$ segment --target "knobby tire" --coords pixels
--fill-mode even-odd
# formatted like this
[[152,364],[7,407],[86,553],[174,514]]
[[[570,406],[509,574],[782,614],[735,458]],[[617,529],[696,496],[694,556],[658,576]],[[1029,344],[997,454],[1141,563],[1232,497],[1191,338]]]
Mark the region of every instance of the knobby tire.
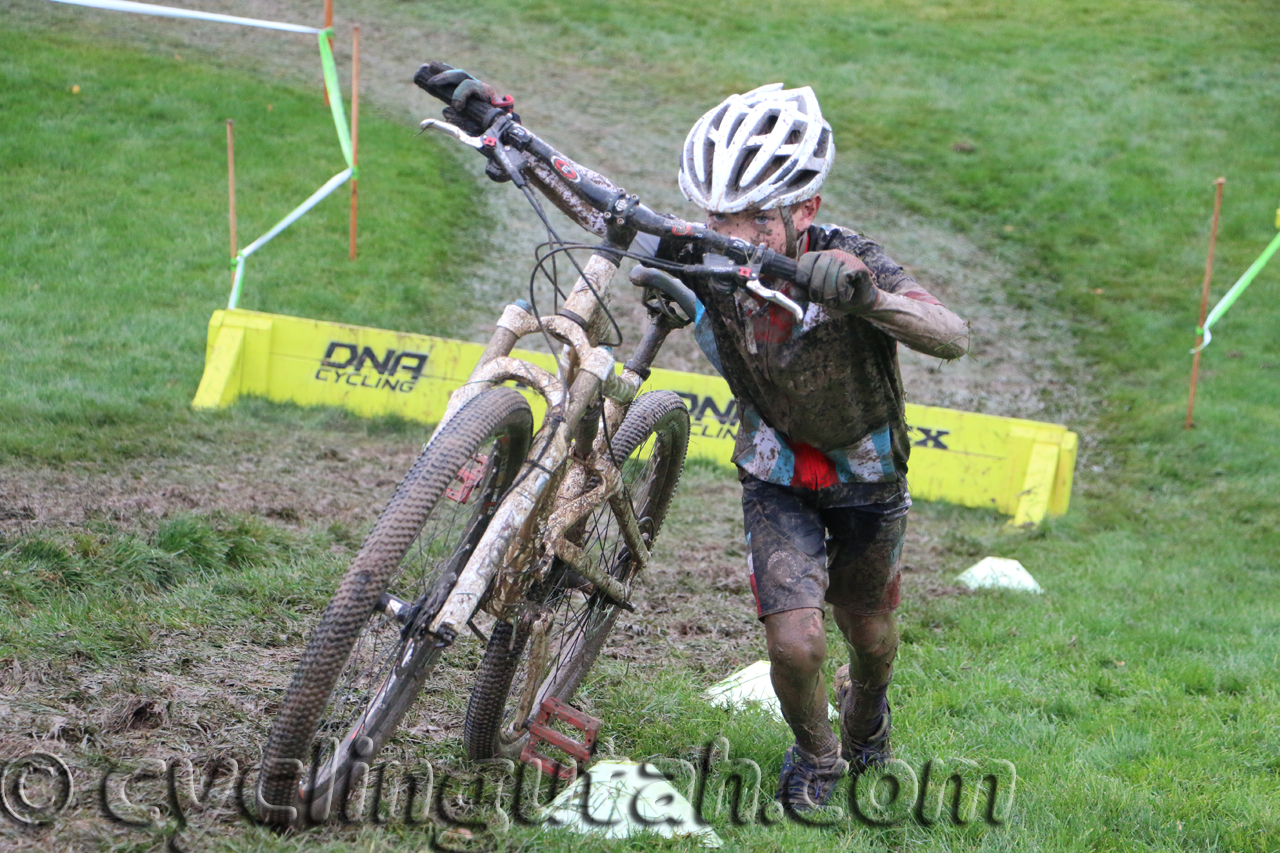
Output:
[[[371,764],[423,686],[441,652],[429,639],[407,637],[401,626],[377,608],[385,590],[415,605],[440,606],[521,466],[531,444],[532,416],[528,403],[513,388],[488,389],[462,407],[425,448],[392,497],[347,570],[309,640],[273,724],[264,753],[260,785],[262,818],[270,824],[304,826],[342,808],[353,761]],[[313,745],[318,735],[339,738],[339,748],[322,760],[323,772],[316,777]],[[446,496],[446,489],[464,488],[463,470],[479,471],[479,482],[463,504]],[[485,465],[472,460],[487,449]]]
[[[689,414],[683,402],[675,392],[657,391],[638,396],[611,442],[617,466],[636,480],[629,484],[637,519],[651,518],[652,537],[656,539],[682,472],[689,436]],[[527,667],[528,629],[502,620],[494,625],[470,695],[464,725],[464,742],[468,756],[473,760],[493,758],[518,759],[528,739],[527,720],[514,721]],[[552,658],[560,648],[572,650],[565,658],[555,660],[537,692],[531,715],[548,696],[569,702],[600,652],[618,616],[618,608],[597,592],[582,592],[585,580],[556,559],[545,580],[533,584],[526,596],[532,604],[558,609]],[[609,573],[626,582],[636,565],[627,553],[615,518],[606,501],[586,521],[583,548],[607,563]],[[559,622],[573,615],[567,628]],[[638,450],[643,458],[631,458]]]

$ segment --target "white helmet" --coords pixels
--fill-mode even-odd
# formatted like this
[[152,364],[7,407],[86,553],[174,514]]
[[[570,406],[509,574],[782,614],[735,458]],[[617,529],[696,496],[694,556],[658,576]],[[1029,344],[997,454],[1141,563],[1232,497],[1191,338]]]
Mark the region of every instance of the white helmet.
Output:
[[816,196],[828,173],[834,156],[831,127],[822,117],[815,94],[810,87],[784,90],[781,83],[773,83],[740,95],[733,95],[703,116],[692,128],[685,141],[679,176],[680,189],[688,200],[713,213],[736,213],[755,206],[765,210],[797,204]]

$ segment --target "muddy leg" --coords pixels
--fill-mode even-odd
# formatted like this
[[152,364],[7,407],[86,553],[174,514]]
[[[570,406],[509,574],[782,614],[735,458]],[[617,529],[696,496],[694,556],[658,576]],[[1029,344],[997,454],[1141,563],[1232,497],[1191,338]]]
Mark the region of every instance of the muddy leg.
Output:
[[870,616],[853,613],[845,608],[833,607],[836,622],[850,648],[850,674],[855,690],[852,715],[844,723],[854,733],[869,732],[875,723],[880,704],[890,682],[898,645],[898,632],[894,612]]
[[814,608],[804,608],[776,613],[764,618],[771,668],[771,679],[785,718],[792,729],[801,748],[813,756],[826,756],[836,751],[838,742],[828,719],[828,699],[821,668],[826,655],[826,643],[822,610]]

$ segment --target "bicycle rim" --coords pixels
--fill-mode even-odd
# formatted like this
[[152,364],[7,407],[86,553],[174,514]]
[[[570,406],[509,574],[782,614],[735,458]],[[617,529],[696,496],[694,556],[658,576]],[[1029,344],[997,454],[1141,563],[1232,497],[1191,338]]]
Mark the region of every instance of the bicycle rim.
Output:
[[[406,628],[417,612],[438,606],[448,594],[506,491],[512,484],[531,442],[532,416],[527,403],[514,389],[496,388],[474,398],[432,440],[399,487],[352,562],[308,643],[275,721],[264,755],[262,791],[266,803],[295,806],[300,824],[321,821],[342,808],[351,767],[356,760],[371,764],[417,695],[441,653],[431,638],[410,636]],[[286,823],[287,810],[269,810],[269,822]],[[299,780],[293,760],[308,768]],[[312,744],[318,739],[318,752],[313,755]]]
[[[557,558],[546,578],[528,591],[529,604],[515,623],[495,623],[468,705],[464,734],[468,755],[474,759],[497,757],[518,758],[526,742],[528,721],[548,696],[568,702],[596,659],[617,618],[618,609]],[[682,471],[688,438],[689,416],[679,396],[670,392],[654,392],[638,397],[611,444],[636,512],[656,537]],[[611,509],[604,502],[589,515],[576,537],[592,562],[623,581],[635,570]],[[552,618],[545,675],[530,694],[526,695],[531,647],[530,615],[548,613]]]

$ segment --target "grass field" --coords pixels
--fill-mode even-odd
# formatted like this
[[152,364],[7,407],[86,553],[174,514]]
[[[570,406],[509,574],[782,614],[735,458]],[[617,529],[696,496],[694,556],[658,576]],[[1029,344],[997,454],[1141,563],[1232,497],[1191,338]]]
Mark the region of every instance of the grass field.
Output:
[[[947,755],[1012,761],[1020,778],[1009,825],[802,828],[714,825],[733,849],[1110,850],[1280,851],[1280,581],[1278,268],[1268,269],[1218,328],[1205,358],[1195,431],[1181,428],[1214,177],[1227,175],[1215,297],[1273,236],[1280,172],[1274,117],[1280,104],[1279,24],[1269,3],[960,2],[644,4],[479,1],[467,7],[360,0],[338,11],[365,24],[370,53],[411,74],[415,37],[455,46],[473,72],[492,68],[570,154],[573,140],[548,124],[563,114],[587,152],[622,165],[630,143],[646,154],[625,168],[670,183],[670,142],[722,94],[777,79],[814,85],[837,134],[832,206],[856,226],[863,197],[892,217],[960,238],[1012,271],[1002,293],[1032,324],[1065,321],[1088,373],[1060,376],[1088,405],[1055,409],[1086,440],[1070,514],[1029,533],[1001,533],[1003,519],[977,511],[917,504],[894,690],[896,750],[913,767]],[[415,426],[246,402],[220,415],[191,413],[208,315],[227,294],[223,119],[237,119],[242,245],[336,171],[342,159],[314,79],[314,50],[184,39],[179,26],[3,2],[14,23],[0,38],[0,157],[7,178],[0,188],[0,377],[0,758],[42,744],[75,764],[82,793],[74,822],[33,834],[0,820],[0,837],[30,849],[150,849],[158,833],[109,823],[91,808],[95,774],[110,763],[152,756],[253,753],[305,635],[362,533],[423,437]],[[245,307],[450,335],[488,315],[493,297],[471,285],[486,245],[476,234],[512,225],[451,151],[413,138],[399,90],[379,87],[375,63],[361,131],[363,256],[347,262],[342,192],[250,261]],[[698,700],[702,687],[763,654],[763,638],[750,615],[732,479],[712,467],[689,472],[638,613],[600,664],[581,701],[607,721],[606,752],[618,756],[680,755],[718,735],[760,764],[770,791],[789,733],[757,715],[726,716]],[[221,849],[423,849],[423,830],[354,828],[283,841],[224,819],[204,841]],[[456,694],[476,649],[465,647],[423,704],[444,732],[408,738],[411,755],[456,761]],[[1044,596],[956,593],[948,578],[991,553],[1020,559],[1048,590]],[[513,829],[504,843],[516,849],[686,849],[688,842],[603,843]],[[286,0],[219,7],[231,12],[310,21],[310,6]],[[154,503],[130,496],[129,483],[157,484]],[[637,103],[652,106],[625,134]],[[1021,359],[1043,358],[1031,337]]]
[[[237,119],[239,246],[245,247],[343,166],[332,121],[315,92],[262,83],[242,70],[218,67],[203,56],[135,54],[101,44],[10,31],[4,38],[4,109],[11,123],[2,140],[7,183],[0,227],[6,248],[4,338],[18,343],[1,356],[11,382],[0,405],[5,427],[0,456],[54,461],[182,451],[157,424],[195,426],[186,404],[203,364],[204,321],[229,294],[225,118]],[[410,326],[444,334],[467,316],[471,303],[451,271],[474,256],[467,234],[481,222],[465,175],[438,145],[412,140],[413,130],[365,111],[364,239],[358,263],[347,261],[345,192],[339,192],[248,261],[241,307],[390,327]]]

